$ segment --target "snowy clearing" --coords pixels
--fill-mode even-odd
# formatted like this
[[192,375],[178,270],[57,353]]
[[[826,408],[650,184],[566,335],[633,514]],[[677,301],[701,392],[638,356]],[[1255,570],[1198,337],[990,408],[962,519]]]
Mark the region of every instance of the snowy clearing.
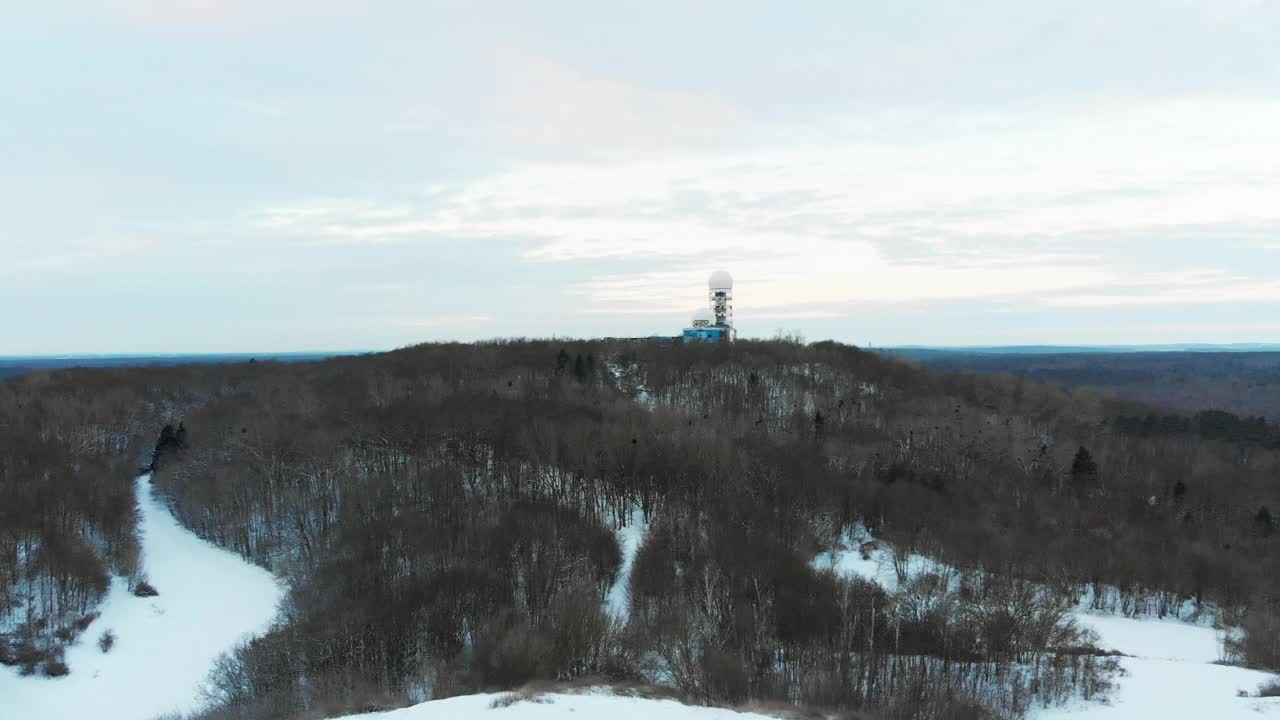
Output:
[[1187,720],[1280,717],[1280,698],[1237,697],[1240,691],[1255,695],[1260,685],[1277,677],[1268,673],[1231,666],[1217,665],[1220,632],[1208,627],[1171,620],[1133,619],[1082,612],[1074,614],[1079,623],[1096,631],[1100,638],[1098,645],[1134,656],[1119,659],[1123,672],[1106,703],[1084,703],[1033,712],[1031,716],[1037,720],[1064,718],[1159,718],[1163,720]]
[[546,694],[525,698],[513,693],[470,695],[427,702],[399,710],[348,716],[338,720],[449,720],[480,717],[498,720],[564,720],[574,718],[607,718],[611,720],[648,720],[655,717],[664,720],[777,720],[771,716],[721,709],[686,705],[670,700],[658,700],[619,696],[598,692],[590,694]]
[[[1178,720],[1280,717],[1280,698],[1238,697],[1242,691],[1255,696],[1260,686],[1277,678],[1269,673],[1218,664],[1221,632],[1206,624],[1208,618],[1200,615],[1197,623],[1151,617],[1139,619],[1088,611],[1089,596],[1072,615],[1080,625],[1093,629],[1099,635],[1098,647],[1130,655],[1119,660],[1123,673],[1114,679],[1116,685],[1105,702],[1077,702],[1062,707],[1033,710],[1029,716],[1037,720],[1112,718]],[[835,552],[825,552],[814,558],[814,568],[830,568],[844,577],[858,576],[877,583],[891,593],[899,587],[894,551],[890,545],[877,541],[861,527],[842,540]],[[947,574],[947,567],[913,553],[905,563],[908,578],[927,572]]]
[[[147,580],[160,595],[142,599],[129,592],[125,578],[115,578],[94,622],[65,654],[71,674],[63,678],[20,677],[13,668],[0,668],[0,716],[5,720],[38,720],[46,718],[92,718],[96,720],[145,720],[171,711],[190,712],[202,706],[199,690],[216,658],[247,636],[262,632],[272,623],[283,589],[269,572],[202,540],[184,528],[153,495],[148,477],[141,477],[136,484],[142,552],[141,564]],[[109,629],[117,638],[109,653],[100,651],[97,639]]]
[[894,548],[889,544],[878,541],[861,525],[845,535],[834,552],[822,552],[815,557],[810,566],[818,570],[831,570],[841,577],[851,578],[858,577],[877,584],[891,593],[899,589],[899,569],[909,578],[932,573],[948,576],[955,575],[952,569],[925,556],[913,553],[904,558],[896,558]]

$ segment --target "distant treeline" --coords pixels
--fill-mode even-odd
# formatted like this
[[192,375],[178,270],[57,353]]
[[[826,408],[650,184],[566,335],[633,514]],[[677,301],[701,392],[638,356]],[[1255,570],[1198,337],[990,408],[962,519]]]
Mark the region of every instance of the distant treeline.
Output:
[[1119,415],[1113,423],[1117,432],[1145,437],[1177,435],[1196,435],[1204,439],[1261,446],[1270,449],[1280,449],[1280,426],[1268,423],[1264,417],[1241,417],[1225,411],[1202,411],[1190,416],[1171,414],[1159,414],[1151,413],[1141,416]]
[[259,354],[199,354],[144,356],[22,356],[0,357],[0,380],[35,372],[46,372],[77,368],[130,368],[200,364],[215,364],[238,363],[250,361],[304,362],[318,360],[346,353],[263,353]]
[[1280,419],[1280,352],[1268,351],[1242,352],[1199,351],[1193,352],[1132,352],[1012,353],[1004,354],[941,350],[889,351],[936,369],[953,372],[1011,373],[1042,381],[1095,389],[1124,399],[1193,413],[1204,410],[1223,410],[1246,417],[1257,416]]

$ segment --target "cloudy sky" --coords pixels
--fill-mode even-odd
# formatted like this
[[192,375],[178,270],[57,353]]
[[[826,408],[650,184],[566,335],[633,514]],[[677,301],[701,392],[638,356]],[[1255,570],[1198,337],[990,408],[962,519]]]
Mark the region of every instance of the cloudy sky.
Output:
[[859,344],[1025,344],[1280,341],[1280,0],[710,0],[443,2],[420,0],[0,0],[0,354],[34,353],[382,349],[430,339],[673,333],[705,298],[705,277],[719,267],[735,274],[740,332],[768,337],[780,329]]

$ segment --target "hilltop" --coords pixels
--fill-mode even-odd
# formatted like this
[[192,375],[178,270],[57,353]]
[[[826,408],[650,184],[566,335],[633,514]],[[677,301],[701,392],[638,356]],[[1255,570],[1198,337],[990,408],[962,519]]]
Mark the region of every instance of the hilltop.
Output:
[[[1276,578],[1257,558],[1276,558],[1277,452],[1265,442],[1219,435],[1191,418],[1174,434],[1146,433],[1126,421],[1156,408],[1007,375],[946,374],[836,343],[742,342],[714,346],[612,342],[513,341],[415,346],[391,353],[308,362],[69,370],[26,375],[0,384],[0,443],[13,450],[0,463],[0,591],[2,627],[40,673],[108,591],[110,577],[138,575],[133,476],[145,465],[157,494],[190,531],[271,571],[290,587],[277,625],[218,662],[204,718],[283,718],[345,713],[544,682],[594,681],[663,686],[690,702],[727,706],[765,702],[895,717],[1019,717],[1036,707],[1096,701],[1115,683],[1116,662],[1076,618],[1080,609],[1238,626],[1224,652],[1228,661],[1276,668]],[[887,579],[819,562],[822,557],[868,558]]]

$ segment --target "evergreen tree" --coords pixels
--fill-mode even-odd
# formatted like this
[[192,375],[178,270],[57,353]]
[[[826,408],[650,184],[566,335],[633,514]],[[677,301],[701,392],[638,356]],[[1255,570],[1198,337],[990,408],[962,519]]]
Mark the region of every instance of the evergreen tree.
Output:
[[1098,482],[1098,466],[1087,449],[1081,446],[1073,459],[1071,470],[1071,482],[1073,490],[1080,492],[1086,491],[1096,486]]

